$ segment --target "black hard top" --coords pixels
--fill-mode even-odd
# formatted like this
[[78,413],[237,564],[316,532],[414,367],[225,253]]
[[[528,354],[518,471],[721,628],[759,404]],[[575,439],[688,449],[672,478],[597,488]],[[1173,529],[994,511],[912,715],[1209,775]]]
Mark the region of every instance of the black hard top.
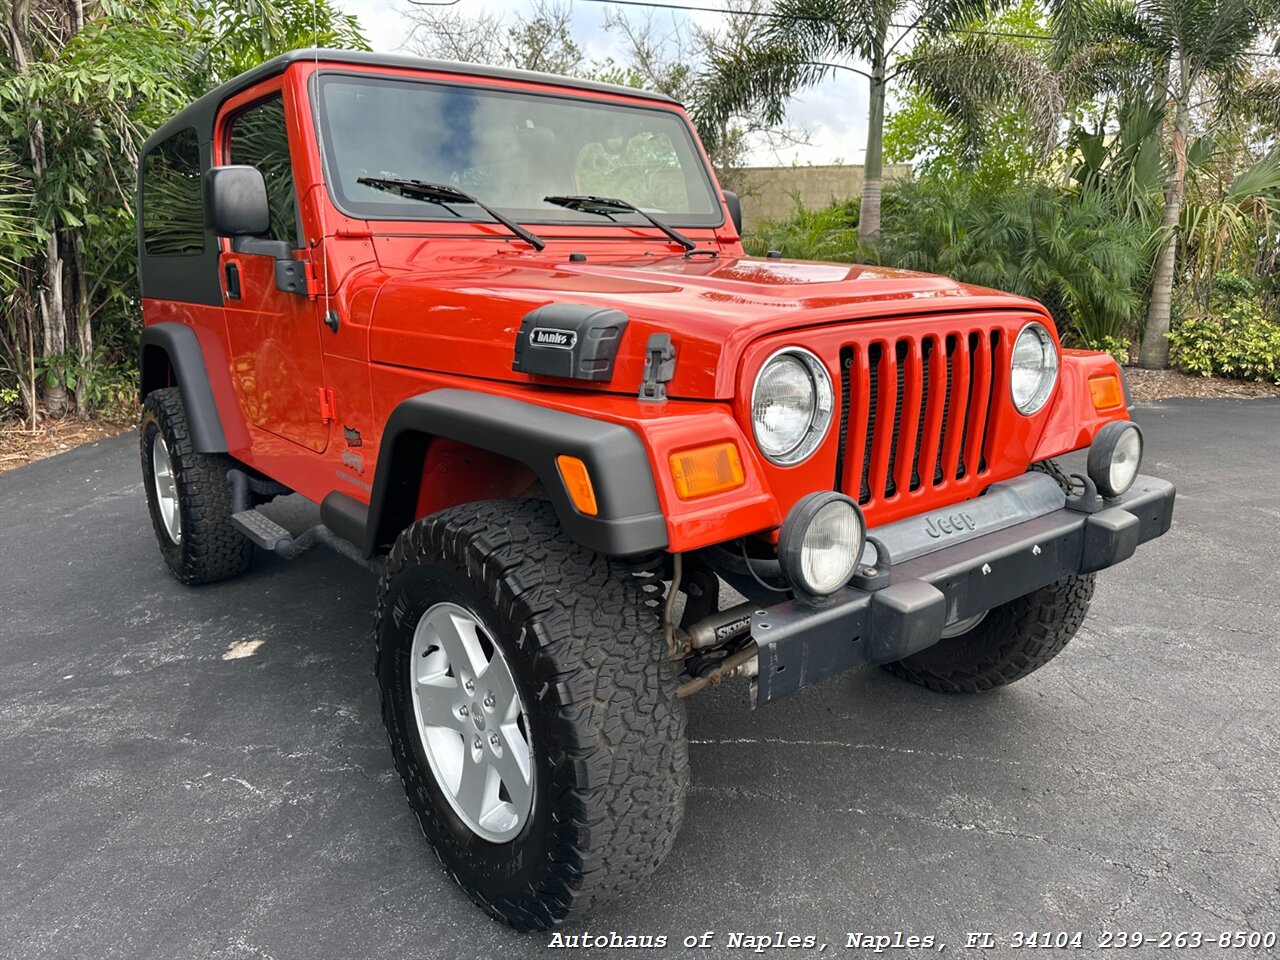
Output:
[[281,74],[292,64],[298,62],[313,62],[420,70],[471,76],[552,84],[570,89],[612,93],[672,104],[676,102],[664,94],[624,86],[537,72],[450,61],[440,61],[405,55],[375,53],[359,51],[308,48],[291,51],[271,59],[216,87],[189,105],[153,133],[144,146],[144,151],[182,128],[195,127],[202,142],[211,136],[214,117],[222,103],[239,92],[267,78]]

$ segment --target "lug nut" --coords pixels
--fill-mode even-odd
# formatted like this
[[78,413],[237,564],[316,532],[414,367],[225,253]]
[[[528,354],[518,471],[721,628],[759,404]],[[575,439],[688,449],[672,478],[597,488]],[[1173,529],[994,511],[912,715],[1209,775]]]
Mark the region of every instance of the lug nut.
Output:
[[492,710],[495,705],[495,696],[490,692],[485,696],[483,703],[486,708]]
[[477,736],[474,742],[474,747],[477,751],[482,749],[482,743],[481,738]]
[[459,712],[460,716],[464,718],[469,715],[469,711],[468,706],[464,705],[459,708]]
[[475,688],[474,680],[468,678],[464,683],[464,687],[468,693],[473,693]]
[[495,734],[490,736],[490,743],[492,747],[497,748],[500,746],[500,742],[498,736]]

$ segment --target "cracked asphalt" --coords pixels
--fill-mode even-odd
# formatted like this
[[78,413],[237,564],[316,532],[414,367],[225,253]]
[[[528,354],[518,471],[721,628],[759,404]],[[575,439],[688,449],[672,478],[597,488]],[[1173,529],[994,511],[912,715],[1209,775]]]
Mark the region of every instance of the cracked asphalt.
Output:
[[[673,857],[644,887],[567,932],[666,934],[668,956],[744,956],[727,945],[728,933],[814,935],[832,955],[869,955],[846,947],[848,931],[929,935],[959,953],[967,931],[992,931],[1004,956],[1013,930],[1083,931],[1087,948],[1102,930],[1277,930],[1280,926],[1280,536],[1280,401],[1170,401],[1136,410],[1148,438],[1145,471],[1175,481],[1179,491],[1173,531],[1100,579],[1091,614],[1075,640],[1053,664],[1015,686],[973,699],[934,695],[873,670],[846,675],[753,714],[742,686],[729,683],[689,702],[692,778],[688,814]],[[547,935],[519,936],[484,917],[446,877],[420,835],[391,767],[371,672],[373,575],[322,549],[292,563],[262,557],[239,582],[186,590],[167,577],[154,543],[140,486],[135,439],[125,435],[0,476],[0,956],[16,958],[435,958],[548,956]],[[716,930],[710,949],[685,952],[682,937]],[[925,956],[926,950],[888,949],[882,956]]]

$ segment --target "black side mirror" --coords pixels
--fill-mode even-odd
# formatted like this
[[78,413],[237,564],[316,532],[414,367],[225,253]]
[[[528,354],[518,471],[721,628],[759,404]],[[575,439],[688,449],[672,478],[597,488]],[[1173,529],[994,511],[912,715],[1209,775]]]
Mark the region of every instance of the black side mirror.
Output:
[[732,191],[726,190],[722,191],[731,219],[740,237],[743,232],[741,204],[738,194]]
[[204,199],[208,215],[207,221],[215,235],[230,237],[232,251],[239,253],[272,257],[275,261],[276,288],[285,292],[308,295],[303,261],[294,259],[290,242],[266,238],[271,230],[269,201],[263,173],[255,167],[244,165],[228,165],[211,168],[206,175]]
[[268,197],[264,177],[257,168],[245,165],[230,165],[210,168],[205,178],[205,200],[210,228],[217,236],[238,237],[267,235],[270,230],[270,217]]

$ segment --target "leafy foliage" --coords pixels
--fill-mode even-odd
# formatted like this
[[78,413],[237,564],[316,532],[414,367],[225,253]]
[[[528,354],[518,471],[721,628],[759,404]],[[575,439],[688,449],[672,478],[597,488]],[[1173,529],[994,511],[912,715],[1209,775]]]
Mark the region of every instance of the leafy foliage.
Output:
[[880,235],[883,162],[884,114],[888,86],[915,58],[900,58],[904,45],[920,37],[933,38],[986,15],[1004,0],[776,0],[766,16],[758,17],[750,35],[730,49],[718,52],[702,82],[708,92],[693,113],[700,130],[716,130],[731,114],[750,108],[758,111],[767,123],[782,123],[791,97],[833,76],[862,75],[870,84],[859,230],[863,243],[874,244]]
[[1223,273],[1217,277],[1218,292],[1213,301],[1211,313],[1189,316],[1174,324],[1169,336],[1173,366],[1188,372],[1208,376],[1220,376],[1280,384],[1280,325],[1273,316],[1267,317],[1253,278]]
[[189,16],[201,46],[199,60],[200,72],[192,78],[198,91],[230,78],[278,54],[301,48],[324,47],[370,50],[354,15],[341,13],[331,0],[186,0],[191,6]]
[[1069,340],[1081,345],[1100,347],[1128,336],[1138,303],[1135,287],[1143,268],[1141,242],[1133,223],[1098,189],[1060,191],[1043,184],[1020,184],[994,194],[971,183],[933,179],[894,183],[885,195],[885,230],[881,253],[883,263],[949,275],[965,282],[1028,296],[1044,302]]
[[367,48],[353,17],[340,13],[330,0],[98,0],[81,5],[44,0],[2,1],[7,29],[0,32],[0,304],[0,386],[8,398],[18,388],[28,416],[34,415],[39,391],[50,408],[63,408],[70,389],[81,411],[114,402],[114,388],[100,387],[133,362],[141,319],[136,284],[133,188],[141,142],[150,132],[213,84],[288,49],[319,45]]
[[1043,56],[1046,19],[1040,0],[1021,0],[993,16],[965,24],[965,32],[925,38],[915,45],[903,66],[907,82],[896,107],[885,121],[885,157],[891,162],[911,162],[919,176],[957,177],[963,170],[993,189],[1036,178],[1055,139],[1063,105],[1060,98],[1042,95],[1045,84],[1057,89]]
[[835,204],[820,210],[807,210],[798,201],[792,217],[782,221],[764,221],[743,241],[748,254],[761,256],[770,251],[776,251],[786,258],[846,262],[873,260],[877,255],[874,249],[863,245],[858,236],[858,208],[854,203]]

